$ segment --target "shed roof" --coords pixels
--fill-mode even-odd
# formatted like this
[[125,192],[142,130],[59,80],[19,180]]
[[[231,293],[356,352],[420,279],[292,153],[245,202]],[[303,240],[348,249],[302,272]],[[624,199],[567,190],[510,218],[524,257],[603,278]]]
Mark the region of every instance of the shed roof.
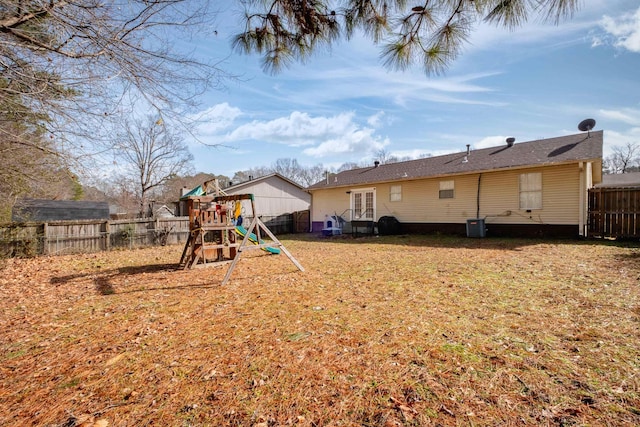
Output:
[[593,131],[589,133],[583,133],[519,143],[470,151],[468,156],[466,151],[439,156],[349,170],[330,175],[325,179],[309,187],[311,191],[319,189],[386,182],[410,180],[424,178],[484,172],[498,170],[598,160],[602,159],[603,131]]
[[34,199],[19,199],[14,206],[12,217],[13,221],[51,221],[74,220],[100,220],[109,218],[109,206],[107,201],[84,201],[62,200]]
[[631,172],[633,173],[612,174],[604,175],[601,183],[595,186],[599,188],[619,188],[640,187],[640,172]]
[[298,188],[304,190],[304,187],[297,183],[289,179],[278,173],[273,173],[256,178],[251,179],[247,181],[230,186],[224,189],[225,192],[235,192],[245,187],[247,187],[262,181],[264,181],[272,177],[276,177],[288,183],[293,186]]

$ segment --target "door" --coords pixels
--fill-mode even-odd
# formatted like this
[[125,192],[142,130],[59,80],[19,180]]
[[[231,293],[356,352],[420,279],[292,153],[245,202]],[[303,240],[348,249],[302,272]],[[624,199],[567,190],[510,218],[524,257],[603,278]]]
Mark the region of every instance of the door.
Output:
[[374,221],[375,215],[375,189],[371,188],[367,189],[351,190],[351,203],[352,221]]

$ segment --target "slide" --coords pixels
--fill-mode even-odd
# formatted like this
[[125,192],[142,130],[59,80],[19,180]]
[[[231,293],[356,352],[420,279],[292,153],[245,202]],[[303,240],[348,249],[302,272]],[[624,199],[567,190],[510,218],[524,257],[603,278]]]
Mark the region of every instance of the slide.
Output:
[[[280,249],[278,248],[271,247],[267,246],[260,248],[263,250],[273,254],[280,254]],[[265,242],[261,240],[258,243],[257,237],[255,234],[251,233],[249,236],[249,241],[257,245],[258,244],[264,244]],[[236,227],[236,232],[242,237],[243,237],[247,234],[247,230],[243,227],[239,225],[237,226]]]

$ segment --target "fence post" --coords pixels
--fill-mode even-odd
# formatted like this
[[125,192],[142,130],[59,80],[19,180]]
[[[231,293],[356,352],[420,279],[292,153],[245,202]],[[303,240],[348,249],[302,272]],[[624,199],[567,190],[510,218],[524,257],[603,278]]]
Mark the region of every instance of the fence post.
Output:
[[43,253],[44,255],[48,255],[49,254],[48,241],[48,236],[49,230],[48,223],[44,221],[43,225],[42,240],[43,249]]
[[104,225],[105,227],[105,232],[104,230],[105,236],[105,250],[109,251],[110,249],[110,220],[106,220]]

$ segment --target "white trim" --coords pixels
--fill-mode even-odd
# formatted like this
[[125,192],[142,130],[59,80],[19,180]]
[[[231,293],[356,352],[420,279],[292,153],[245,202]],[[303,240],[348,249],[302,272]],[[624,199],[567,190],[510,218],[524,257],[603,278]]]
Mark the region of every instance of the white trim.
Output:
[[[376,216],[376,187],[369,187],[367,188],[355,188],[350,190],[350,220],[362,220],[367,221],[369,220],[374,221]],[[364,213],[366,214],[368,210],[366,206],[366,196],[368,193],[372,193],[372,198],[371,217],[368,216],[360,217],[359,214],[362,213],[362,205],[364,205]],[[363,200],[361,202],[361,207],[360,211],[356,217],[355,209],[355,194],[360,194],[363,196]]]

